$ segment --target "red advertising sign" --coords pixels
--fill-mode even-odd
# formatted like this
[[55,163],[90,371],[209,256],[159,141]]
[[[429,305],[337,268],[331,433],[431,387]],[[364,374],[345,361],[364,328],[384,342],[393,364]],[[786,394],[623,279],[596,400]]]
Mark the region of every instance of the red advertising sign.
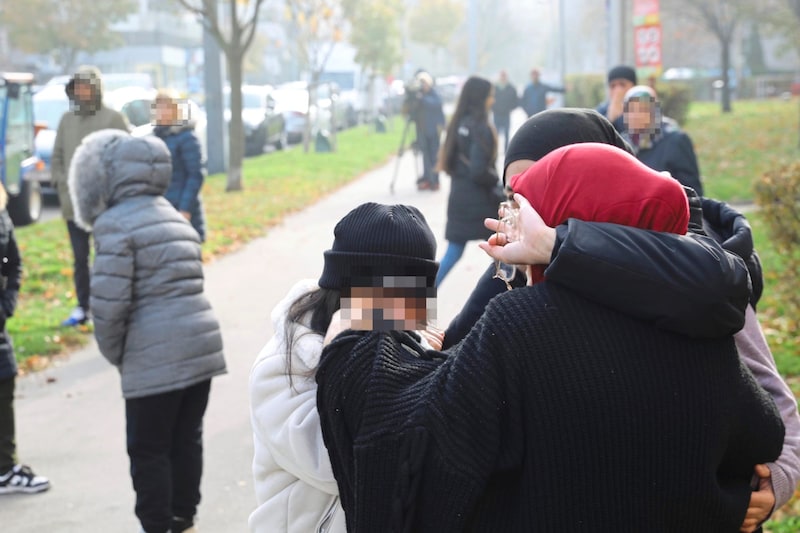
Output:
[[635,55],[637,68],[657,67],[661,67],[661,41],[662,33],[660,24],[655,25],[641,26],[634,28]]
[[654,75],[660,75],[662,67],[662,30],[659,18],[659,0],[634,0],[633,5],[634,45],[635,61],[638,73],[642,77],[648,77]]

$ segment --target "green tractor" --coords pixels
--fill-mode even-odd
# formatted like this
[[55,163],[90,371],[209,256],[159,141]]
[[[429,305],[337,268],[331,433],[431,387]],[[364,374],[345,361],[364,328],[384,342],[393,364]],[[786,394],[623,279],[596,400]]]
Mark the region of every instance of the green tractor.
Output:
[[40,181],[45,178],[46,169],[43,161],[34,154],[34,144],[35,130],[32,101],[33,89],[33,75],[25,73],[0,73],[0,179],[8,194],[8,211],[15,225],[20,226],[34,223],[39,219],[42,209],[42,199]]

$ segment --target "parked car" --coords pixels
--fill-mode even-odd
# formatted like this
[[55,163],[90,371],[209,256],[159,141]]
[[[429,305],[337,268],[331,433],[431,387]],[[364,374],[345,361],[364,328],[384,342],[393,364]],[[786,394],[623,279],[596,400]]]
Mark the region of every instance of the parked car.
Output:
[[[272,94],[274,89],[270,86],[242,85],[242,115],[245,137],[245,155],[249,156],[262,154],[266,145],[271,145],[278,149],[283,149],[287,144],[284,115],[276,111],[276,103]],[[224,116],[226,124],[230,124],[230,87],[225,87],[223,96],[225,105]]]
[[42,203],[39,181],[45,169],[44,164],[34,153],[35,126],[32,100],[33,92],[33,75],[26,73],[0,73],[0,179],[8,194],[7,209],[15,225],[21,226],[35,222],[40,218]]
[[[284,120],[284,130],[288,142],[292,143],[296,143],[302,140],[305,125],[309,115],[308,93],[304,86],[293,83],[279,85],[271,94],[275,102],[275,111],[283,116]],[[312,108],[313,117],[311,119],[312,125],[316,114],[315,109]]]
[[276,103],[276,110],[283,114],[285,120],[288,142],[299,142],[302,138],[306,120],[310,121],[312,132],[320,130],[330,131],[331,127],[332,109],[336,112],[336,129],[340,130],[348,126],[347,108],[338,105],[338,96],[335,85],[326,83],[320,84],[316,91],[316,98],[309,107],[308,83],[300,81],[286,83],[279,86],[272,93]]

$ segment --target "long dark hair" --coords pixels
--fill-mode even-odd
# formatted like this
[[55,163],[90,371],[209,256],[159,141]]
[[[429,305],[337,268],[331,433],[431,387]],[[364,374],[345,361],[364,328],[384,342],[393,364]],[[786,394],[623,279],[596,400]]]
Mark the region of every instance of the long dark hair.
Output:
[[[297,298],[289,307],[284,327],[284,337],[286,341],[286,370],[291,386],[292,380],[292,356],[295,340],[295,331],[298,324],[303,323],[306,315],[310,313],[310,321],[307,325],[311,331],[324,336],[331,322],[332,316],[340,307],[340,301],[341,291],[336,289],[318,288]],[[316,369],[312,369],[308,375],[312,376]]]
[[487,123],[493,133],[495,141],[492,148],[493,160],[496,155],[497,144],[494,130],[489,123],[486,103],[491,93],[493,86],[489,80],[476,76],[471,76],[463,85],[456,108],[447,127],[446,138],[440,154],[438,165],[441,170],[450,173],[456,166],[459,154],[457,148],[458,130],[461,120],[467,116],[475,117],[476,121]]

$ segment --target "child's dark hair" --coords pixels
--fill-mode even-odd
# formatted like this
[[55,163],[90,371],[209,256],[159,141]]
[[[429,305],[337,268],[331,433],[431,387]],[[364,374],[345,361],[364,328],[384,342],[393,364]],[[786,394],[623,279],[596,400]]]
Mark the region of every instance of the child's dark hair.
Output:
[[[286,370],[291,386],[292,380],[291,362],[294,343],[295,329],[305,316],[310,313],[310,322],[308,326],[311,331],[324,336],[331,322],[332,316],[340,307],[340,301],[341,291],[337,289],[318,288],[310,292],[304,294],[295,300],[289,308],[286,319],[284,334],[286,341]],[[313,376],[315,368],[308,373],[308,377]]]

